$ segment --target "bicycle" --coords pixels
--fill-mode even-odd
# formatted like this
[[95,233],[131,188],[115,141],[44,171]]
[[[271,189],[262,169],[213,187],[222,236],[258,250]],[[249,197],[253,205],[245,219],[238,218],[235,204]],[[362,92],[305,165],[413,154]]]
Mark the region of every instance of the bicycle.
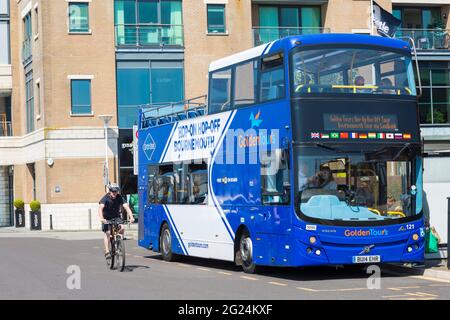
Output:
[[109,225],[110,235],[109,247],[110,257],[106,259],[107,264],[108,268],[112,270],[116,266],[118,271],[123,272],[125,268],[125,245],[124,240],[121,234],[119,233],[120,229],[120,225],[124,223],[123,219],[117,218],[111,220],[107,220],[106,225]]

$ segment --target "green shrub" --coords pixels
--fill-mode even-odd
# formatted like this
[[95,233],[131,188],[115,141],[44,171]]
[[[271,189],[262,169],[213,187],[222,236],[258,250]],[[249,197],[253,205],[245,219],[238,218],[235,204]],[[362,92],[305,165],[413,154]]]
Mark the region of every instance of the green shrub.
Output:
[[24,208],[24,204],[25,204],[23,200],[21,199],[18,199],[14,200],[14,207],[17,209],[22,209]]
[[35,200],[34,200],[30,202],[30,207],[32,212],[34,212],[39,211],[41,207],[41,203],[39,201]]

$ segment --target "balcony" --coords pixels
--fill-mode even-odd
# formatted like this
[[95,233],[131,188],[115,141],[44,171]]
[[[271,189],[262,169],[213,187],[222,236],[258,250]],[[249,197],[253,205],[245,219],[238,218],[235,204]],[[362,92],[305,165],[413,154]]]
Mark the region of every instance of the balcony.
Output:
[[12,127],[11,122],[7,121],[0,121],[0,137],[8,137],[12,136]]
[[395,38],[409,38],[413,39],[417,50],[448,50],[450,46],[450,30],[440,29],[399,29],[395,34]]
[[254,45],[256,46],[289,36],[314,34],[329,33],[331,29],[320,27],[253,27],[253,35]]
[[116,46],[128,48],[133,47],[137,48],[141,47],[168,46],[183,46],[184,42],[183,35],[183,25],[160,25],[148,24],[150,25],[142,24],[137,25],[127,24],[115,26]]
[[32,59],[32,43],[31,38],[28,38],[24,40],[22,44],[22,61],[24,65],[28,64]]

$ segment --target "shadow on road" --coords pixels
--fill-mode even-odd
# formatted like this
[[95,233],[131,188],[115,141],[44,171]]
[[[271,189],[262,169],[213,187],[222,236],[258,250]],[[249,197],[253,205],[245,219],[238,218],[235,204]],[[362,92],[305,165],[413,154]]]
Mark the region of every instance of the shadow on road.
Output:
[[136,269],[150,269],[150,267],[149,266],[135,265],[126,265],[124,271],[125,272],[132,272]]
[[[331,280],[354,279],[367,279],[373,272],[367,273],[367,266],[359,265],[350,265],[346,266],[328,266],[296,267],[264,267],[262,271],[257,275],[287,280],[296,281],[312,281]],[[239,273],[244,275],[242,268],[230,262],[185,256],[179,256],[177,262],[199,267],[214,269],[218,271],[229,271]],[[411,275],[407,273],[399,273],[394,274],[386,271],[391,271],[390,267],[381,265],[382,276],[389,277],[406,277]],[[146,259],[157,260],[162,260],[162,256],[158,254],[143,257]]]

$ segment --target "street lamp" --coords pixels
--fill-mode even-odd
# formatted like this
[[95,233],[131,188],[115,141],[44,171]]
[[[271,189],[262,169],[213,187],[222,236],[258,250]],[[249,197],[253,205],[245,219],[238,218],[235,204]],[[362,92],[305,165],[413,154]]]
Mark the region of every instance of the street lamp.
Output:
[[109,174],[108,155],[108,134],[107,130],[108,128],[108,124],[112,118],[114,116],[110,115],[99,115],[98,117],[103,120],[105,133],[105,159],[104,170],[103,174],[105,187],[109,184]]

